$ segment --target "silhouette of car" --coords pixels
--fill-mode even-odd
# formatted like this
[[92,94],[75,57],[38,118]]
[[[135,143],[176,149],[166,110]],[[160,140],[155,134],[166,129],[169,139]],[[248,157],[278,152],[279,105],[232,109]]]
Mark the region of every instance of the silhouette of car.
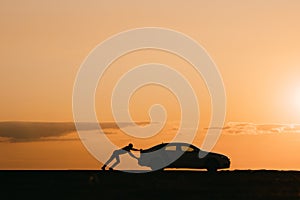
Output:
[[[219,169],[230,168],[230,159],[226,156],[221,154],[210,152],[206,152],[201,150],[197,147],[191,144],[183,143],[163,143],[158,145],[157,145],[145,150],[142,149],[139,161],[138,160],[139,165],[149,167],[153,170],[168,168],[183,168],[206,169],[210,172],[214,172]],[[202,158],[199,157],[199,153],[205,155],[207,155]]]

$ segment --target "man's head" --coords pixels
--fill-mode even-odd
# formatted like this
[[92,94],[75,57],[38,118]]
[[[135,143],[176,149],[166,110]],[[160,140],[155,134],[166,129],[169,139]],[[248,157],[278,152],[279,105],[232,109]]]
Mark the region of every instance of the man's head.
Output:
[[133,144],[129,143],[128,147],[129,146],[131,148],[133,148]]

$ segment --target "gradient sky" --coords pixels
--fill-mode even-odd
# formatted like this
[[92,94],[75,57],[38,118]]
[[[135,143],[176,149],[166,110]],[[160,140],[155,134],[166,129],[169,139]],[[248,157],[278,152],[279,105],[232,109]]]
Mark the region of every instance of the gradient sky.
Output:
[[[1,82],[0,121],[72,122],[72,91],[77,72],[84,59],[95,46],[110,36],[129,29],[152,26],[173,29],[192,37],[206,49],[218,67],[223,78],[227,96],[227,108],[226,125],[231,127],[230,132],[225,128],[215,150],[230,155],[233,161],[233,168],[257,168],[300,169],[299,149],[300,135],[298,127],[292,126],[300,123],[300,11],[300,2],[296,0],[206,1],[126,1],[42,1],[32,0],[24,1],[0,0],[0,24],[1,30],[0,45],[0,78]],[[97,168],[99,163],[85,150],[75,133],[71,131],[63,135],[58,135],[53,131],[53,137],[59,137],[59,140],[27,141],[13,140],[0,126],[0,137],[4,138],[0,145],[0,168]],[[109,96],[113,87],[119,76],[127,70],[137,65],[149,62],[157,62],[170,65],[187,76],[193,86],[197,88],[197,96],[201,101],[200,107],[203,114],[200,124],[199,137],[208,124],[210,113],[209,96],[202,81],[195,74],[188,63],[169,53],[152,50],[146,50],[131,53],[122,57],[112,64],[110,69],[99,85],[103,91],[96,94],[96,107],[97,115],[101,121],[114,121],[109,107]],[[166,90],[153,86],[147,86],[134,95],[129,105],[134,120],[139,121],[149,120],[147,110],[151,104],[159,102],[166,106],[170,127],[176,128],[171,122],[179,120],[180,112],[176,99]],[[125,136],[119,141],[111,134],[116,144],[123,145],[131,140]],[[160,141],[159,137],[154,140],[143,143],[139,142],[143,148]],[[278,161],[278,154],[281,159],[286,159],[284,164]],[[247,128],[240,129],[240,123]],[[259,128],[264,125],[269,126],[264,129]],[[195,141],[199,146],[201,141]],[[149,95],[153,92],[158,95]]]

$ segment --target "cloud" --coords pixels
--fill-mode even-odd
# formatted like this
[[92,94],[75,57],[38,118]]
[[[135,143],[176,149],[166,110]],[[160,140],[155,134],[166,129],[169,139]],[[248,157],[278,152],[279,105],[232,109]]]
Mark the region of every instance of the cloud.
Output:
[[[76,139],[61,138],[61,137],[73,132],[77,130],[73,122],[0,122],[0,142],[18,142],[41,141],[67,141],[74,140]],[[100,123],[102,130],[103,128],[103,133],[114,133],[122,127],[131,126],[131,123],[119,123],[117,124],[113,122],[106,122]],[[80,123],[80,130],[97,130],[100,124],[97,123]],[[144,125],[149,124],[146,122],[138,122],[137,125]]]
[[226,134],[275,134],[296,133],[300,133],[300,125],[288,124],[257,124],[246,122],[229,122],[222,128],[216,127],[212,127],[212,129],[222,129],[223,133]]
[[[68,141],[77,140],[77,138],[62,137],[76,131],[76,128],[73,122],[0,122],[0,142],[20,142],[43,141]],[[210,129],[221,129],[223,134],[237,135],[240,134],[275,134],[296,133],[300,133],[300,124],[293,125],[289,124],[257,124],[246,122],[229,122],[223,127],[211,127]],[[131,126],[133,124],[124,122],[117,124],[113,122],[104,122],[100,124],[104,134],[114,134],[119,132],[120,128],[125,127]],[[80,128],[83,130],[98,130],[99,123],[80,123]],[[177,124],[172,124],[169,128],[170,131],[174,131],[178,129]],[[148,124],[148,122],[137,122],[138,125],[142,126]],[[203,129],[207,130],[208,128]]]

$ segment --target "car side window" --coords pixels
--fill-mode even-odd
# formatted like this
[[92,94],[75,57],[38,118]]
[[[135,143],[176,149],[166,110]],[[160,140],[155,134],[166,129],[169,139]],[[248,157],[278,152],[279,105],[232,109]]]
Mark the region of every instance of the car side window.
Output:
[[166,151],[176,151],[176,146],[174,145],[169,145],[171,146],[167,145],[165,148]]
[[181,151],[192,152],[195,150],[189,146],[181,146]]

